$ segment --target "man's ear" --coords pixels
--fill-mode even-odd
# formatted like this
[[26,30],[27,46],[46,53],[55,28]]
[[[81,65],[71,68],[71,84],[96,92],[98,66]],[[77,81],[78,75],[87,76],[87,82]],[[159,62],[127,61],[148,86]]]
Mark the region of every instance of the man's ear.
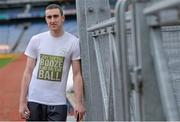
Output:
[[65,16],[63,14],[62,19],[63,23],[65,20]]
[[47,24],[47,22],[46,17],[45,15],[44,19]]
[[47,24],[47,21],[46,14],[44,18],[44,19]]

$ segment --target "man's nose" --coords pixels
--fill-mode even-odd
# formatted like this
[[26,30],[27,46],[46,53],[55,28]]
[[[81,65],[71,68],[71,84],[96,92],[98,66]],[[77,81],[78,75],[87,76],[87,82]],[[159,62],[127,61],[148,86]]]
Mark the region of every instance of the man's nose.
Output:
[[53,22],[55,21],[55,18],[53,17],[51,17],[50,21]]

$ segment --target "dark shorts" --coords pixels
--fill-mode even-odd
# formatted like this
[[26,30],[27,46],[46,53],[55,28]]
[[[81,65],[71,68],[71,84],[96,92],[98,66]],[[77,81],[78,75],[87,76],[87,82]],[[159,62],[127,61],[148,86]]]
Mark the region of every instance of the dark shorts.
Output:
[[30,116],[28,120],[26,121],[66,121],[67,115],[67,105],[46,105],[33,102],[28,102],[28,107],[30,111]]

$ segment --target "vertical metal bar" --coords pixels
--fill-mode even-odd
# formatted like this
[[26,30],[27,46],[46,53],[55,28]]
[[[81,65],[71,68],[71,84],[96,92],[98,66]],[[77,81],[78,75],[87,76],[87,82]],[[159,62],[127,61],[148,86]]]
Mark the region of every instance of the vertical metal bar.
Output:
[[121,78],[119,74],[120,74],[120,63],[118,55],[119,56],[118,46],[120,45],[115,44],[115,40],[113,34],[109,34],[109,38],[111,38],[112,39],[110,43],[110,53],[111,51],[110,57],[111,61],[110,59],[111,73],[112,87],[113,101],[114,117],[114,121],[123,121],[124,119],[123,100],[123,96],[122,87],[124,87],[120,84]]
[[[120,45],[121,47],[120,43],[121,37],[120,29],[121,25],[120,24],[120,19],[119,21],[120,17],[119,12],[120,11],[120,7],[122,3],[122,2],[123,1],[119,0],[116,5],[115,12],[116,25],[115,23],[116,27],[115,25],[116,29],[115,27],[116,31],[116,38],[117,44],[119,48],[119,53],[118,58],[120,62],[121,60],[121,52],[120,52],[121,50]],[[122,76],[120,81],[119,79],[120,89],[121,87],[120,92],[122,94],[121,99],[122,108],[121,108],[123,112],[122,115],[122,120],[125,120],[125,112],[124,108],[125,110],[124,105],[124,97],[123,99],[124,93],[124,88],[123,83],[122,79],[123,81]],[[118,69],[120,70],[119,73],[121,73],[121,74],[118,75],[121,75],[122,74],[122,70],[121,71],[122,65],[121,61]]]
[[138,78],[138,69],[139,71],[142,63],[141,62],[141,55],[140,57],[141,51],[140,40],[137,39],[137,29],[136,25],[137,27],[136,20],[136,4],[137,4],[136,0],[133,0],[132,3],[132,41],[134,53],[135,57],[134,55],[134,66],[132,76],[132,80],[134,81],[132,81],[135,87],[134,96],[133,95],[134,99],[134,107],[135,121],[140,121],[141,119],[141,113],[142,113],[141,109],[140,94],[139,86],[140,82]]
[[116,28],[117,34],[117,39],[120,43],[121,48],[120,49],[121,64],[122,70],[121,69],[122,77],[122,83],[121,83],[123,87],[123,91],[122,91],[124,95],[124,101],[123,105],[124,103],[124,109],[123,107],[125,115],[124,116],[124,120],[128,121],[129,119],[130,121],[130,117],[129,100],[129,83],[128,68],[127,49],[126,31],[126,27],[125,14],[125,10],[127,9],[129,0],[121,0],[118,4],[117,2],[116,11],[116,20],[117,24]]
[[161,42],[162,40],[160,28],[151,28],[151,32],[152,42],[152,50],[155,60],[155,64],[156,72],[158,80],[161,96],[162,101],[165,114],[168,121],[178,121],[180,118],[179,119],[179,114],[177,108],[177,103],[176,103],[174,94],[173,89],[172,83],[170,82],[171,80],[169,73],[167,59],[165,53],[164,54],[162,44]]
[[110,121],[114,121],[114,106],[113,102],[114,104],[113,99],[114,101],[113,96],[113,80],[111,80],[111,59],[110,54],[111,56],[110,44],[113,39],[114,38],[109,38],[110,33],[111,35],[111,30],[110,32],[106,26],[106,31],[107,33],[105,37],[106,37],[107,41],[106,45],[108,45],[108,56],[106,52],[106,58],[108,58],[108,77],[106,76],[108,79],[107,83],[109,87],[107,87],[108,91],[108,101],[109,105],[108,108],[109,106],[108,111],[108,120]]
[[110,61],[109,59],[110,69],[110,73],[109,71],[110,75],[110,80],[109,78],[110,82],[109,95],[109,119],[110,121],[114,121],[115,120],[115,116],[116,114],[114,100],[115,102],[114,89],[115,91],[114,86],[114,80],[115,82],[114,77],[114,72],[113,68],[114,70],[113,64],[113,60],[112,51],[113,47],[112,49],[112,43],[114,40],[114,39],[111,32],[110,31],[108,35],[109,41],[109,57]]
[[98,43],[95,37],[93,37],[93,40],[95,48],[95,55],[97,60],[98,68],[97,66],[98,70],[100,79],[100,85],[102,86],[100,86],[102,94],[103,100],[103,104],[105,111],[105,120],[108,121],[108,107],[109,109],[108,104],[109,106],[108,102],[107,87],[106,89],[105,79],[104,79],[105,77],[103,73],[102,58],[101,60],[100,50],[98,44]]

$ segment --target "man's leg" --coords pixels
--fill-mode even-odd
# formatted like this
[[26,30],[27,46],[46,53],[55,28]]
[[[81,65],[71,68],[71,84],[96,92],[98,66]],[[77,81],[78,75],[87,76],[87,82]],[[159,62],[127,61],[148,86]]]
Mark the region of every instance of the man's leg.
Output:
[[47,117],[48,121],[66,121],[67,115],[67,105],[52,105],[48,106],[47,111],[47,115],[48,113]]
[[30,111],[30,117],[26,120],[29,121],[38,121],[42,120],[41,116],[42,112],[42,109],[41,104],[40,104],[33,102],[28,102],[28,107]]

